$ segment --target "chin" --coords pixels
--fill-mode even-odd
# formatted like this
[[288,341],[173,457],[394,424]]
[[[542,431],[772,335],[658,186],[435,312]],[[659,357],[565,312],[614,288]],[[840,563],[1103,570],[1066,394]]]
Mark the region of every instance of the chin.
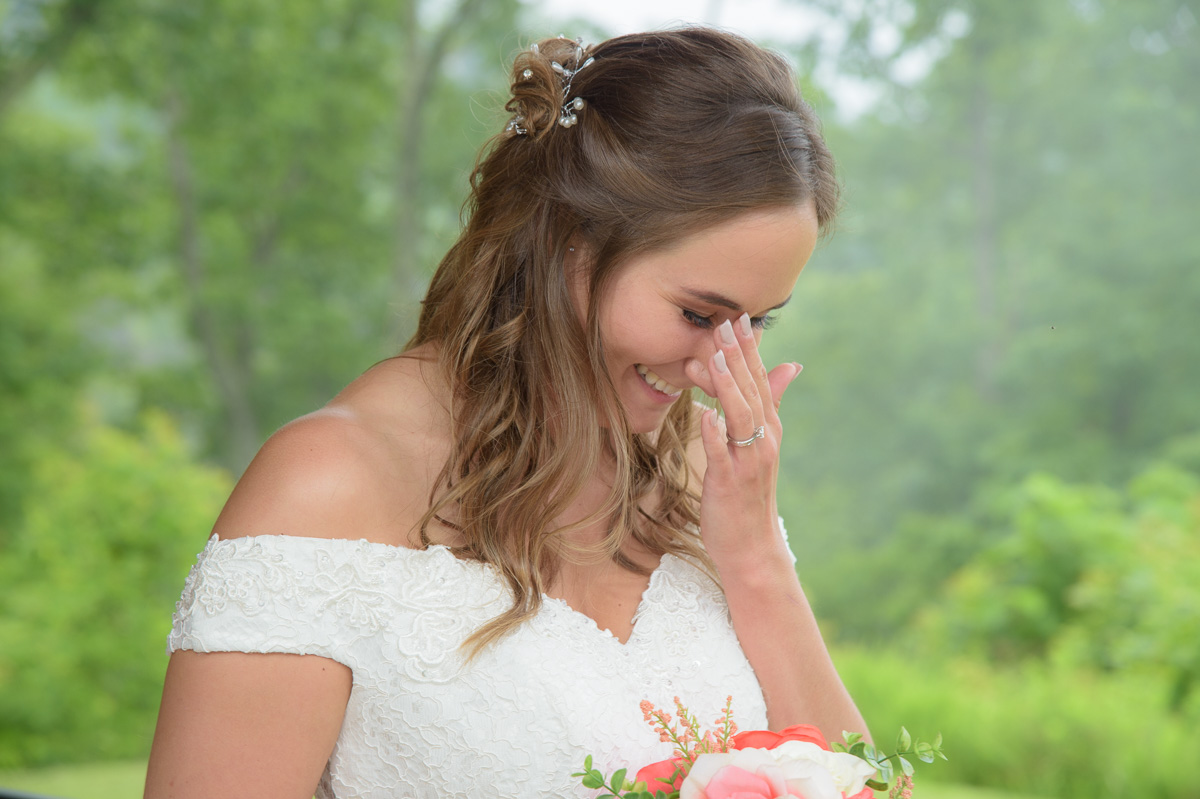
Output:
[[[634,413],[630,413],[627,406],[626,412],[628,424],[631,432],[642,434],[650,434],[657,433],[662,427],[670,410],[675,405],[669,405],[659,409],[651,410],[643,408]],[[677,402],[684,401],[687,396],[686,390]]]

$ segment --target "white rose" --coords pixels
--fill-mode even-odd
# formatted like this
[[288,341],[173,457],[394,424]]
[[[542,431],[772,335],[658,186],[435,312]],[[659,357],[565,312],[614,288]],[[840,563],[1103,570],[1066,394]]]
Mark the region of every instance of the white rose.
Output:
[[806,761],[820,762],[830,777],[840,795],[852,796],[862,791],[867,781],[875,775],[875,769],[863,759],[849,753],[833,752],[822,749],[813,743],[800,741],[785,741],[770,752],[781,765],[789,761],[801,762]]
[[680,788],[680,799],[712,799],[707,789],[714,776],[724,768],[732,766],[763,778],[771,787],[769,799],[785,799],[790,796],[799,799],[839,799],[860,792],[875,771],[870,765],[850,754],[829,752],[810,742],[788,741],[771,750],[750,748],[723,753],[699,755]]

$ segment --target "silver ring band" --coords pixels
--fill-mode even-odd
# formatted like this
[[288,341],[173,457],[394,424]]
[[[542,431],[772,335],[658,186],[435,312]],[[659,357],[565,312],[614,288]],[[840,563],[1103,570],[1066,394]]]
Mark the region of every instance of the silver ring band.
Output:
[[765,437],[765,429],[763,425],[756,427],[752,436],[744,440],[737,440],[727,436],[728,443],[734,446],[741,447],[747,447],[752,445],[758,439]]

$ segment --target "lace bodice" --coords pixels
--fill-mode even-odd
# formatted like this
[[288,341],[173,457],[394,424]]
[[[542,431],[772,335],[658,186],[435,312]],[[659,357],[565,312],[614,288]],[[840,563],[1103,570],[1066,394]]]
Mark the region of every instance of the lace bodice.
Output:
[[367,542],[272,535],[209,541],[189,575],[175,613],[167,650],[310,653],[334,659],[352,669],[353,683],[342,729],[318,789],[317,798],[401,799],[594,796],[570,776],[590,753],[599,769],[636,768],[671,754],[642,718],[638,703],[645,698],[667,709],[679,695],[706,725],[718,717],[728,694],[734,697],[735,718],[742,730],[767,728],[762,692],[735,636],[722,594],[704,574],[684,560],[667,554],[653,573],[637,611],[632,635],[625,644],[561,600],[547,598],[536,616],[468,664],[457,647],[477,627],[510,605],[510,591],[489,565],[457,559],[444,547],[414,550]]

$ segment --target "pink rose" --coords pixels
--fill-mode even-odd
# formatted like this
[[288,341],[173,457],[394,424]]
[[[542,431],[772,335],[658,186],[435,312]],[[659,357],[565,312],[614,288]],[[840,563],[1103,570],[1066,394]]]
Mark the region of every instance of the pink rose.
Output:
[[727,765],[720,768],[712,777],[697,796],[707,799],[780,799],[791,797],[778,769],[770,767],[761,769],[753,773],[734,765]]

